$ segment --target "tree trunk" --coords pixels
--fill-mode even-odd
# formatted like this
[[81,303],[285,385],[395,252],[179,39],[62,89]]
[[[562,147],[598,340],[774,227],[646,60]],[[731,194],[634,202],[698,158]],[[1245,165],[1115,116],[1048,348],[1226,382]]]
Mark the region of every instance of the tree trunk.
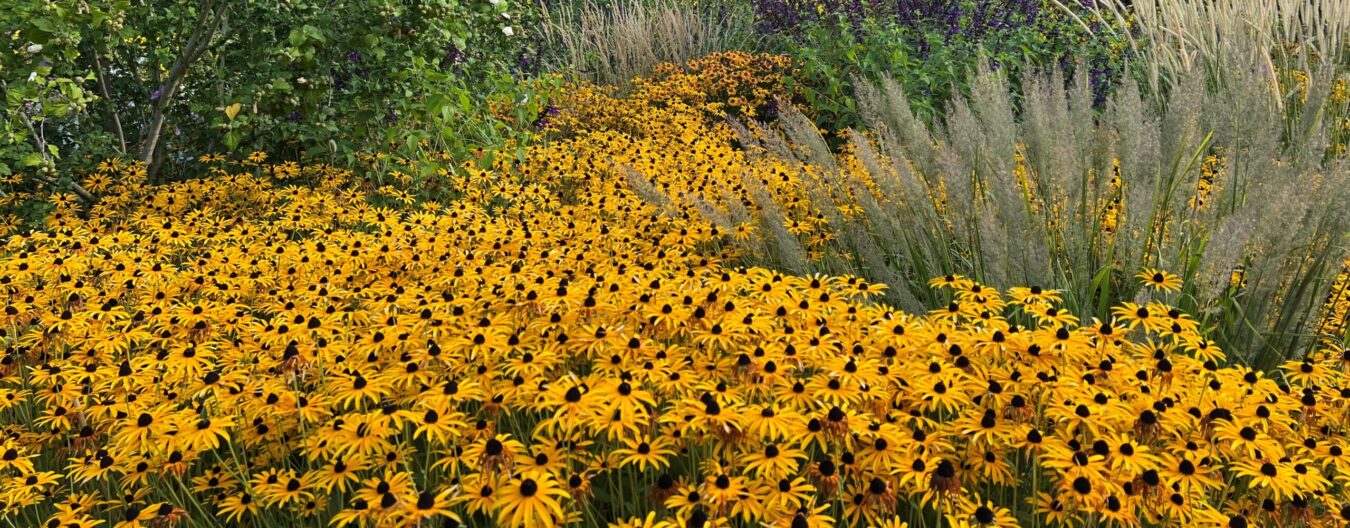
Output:
[[228,5],[228,1],[202,0],[197,22],[192,34],[181,50],[172,67],[167,78],[158,90],[159,96],[154,105],[141,154],[141,158],[145,165],[147,180],[153,183],[164,158],[159,152],[160,140],[167,117],[166,112],[174,96],[185,78],[190,67],[204,51],[208,49]]
[[105,69],[101,60],[96,51],[93,55],[95,63],[97,77],[102,95],[111,108],[110,112],[114,131],[119,141],[119,154],[124,155],[127,153],[127,144],[122,124],[120,118],[120,114],[117,110],[115,101],[111,97],[107,86]]

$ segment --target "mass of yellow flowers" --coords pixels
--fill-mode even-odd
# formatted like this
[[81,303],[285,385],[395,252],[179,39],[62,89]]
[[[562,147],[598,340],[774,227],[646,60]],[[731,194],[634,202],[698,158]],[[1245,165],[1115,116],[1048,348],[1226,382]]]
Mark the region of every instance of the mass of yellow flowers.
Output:
[[1271,373],[1230,365],[1192,318],[1166,304],[1176,277],[1157,269],[1139,274],[1153,296],[1114,308],[1111,321],[1081,319],[1060,309],[1060,293],[1043,284],[997,291],[957,275],[931,281],[951,301],[926,313],[902,313],[876,301],[886,287],[855,277],[793,275],[735,264],[753,223],[726,211],[754,208],[753,192],[778,195],[790,230],[825,238],[822,216],[790,198],[809,184],[797,171],[745,159],[723,117],[762,114],[790,65],[779,57],[726,53],[659,70],[624,96],[594,85],[569,86],[550,141],[529,148],[527,157],[426,175],[458,198],[419,202],[399,187],[400,175],[373,176],[323,165],[203,158],[200,179],[148,186],[140,164],[111,161],[83,179],[101,200],[88,210],[58,196],[42,231],[9,235],[0,255],[0,520],[17,527],[324,526],[676,527],[1346,526],[1350,517],[1350,353],[1333,345]]

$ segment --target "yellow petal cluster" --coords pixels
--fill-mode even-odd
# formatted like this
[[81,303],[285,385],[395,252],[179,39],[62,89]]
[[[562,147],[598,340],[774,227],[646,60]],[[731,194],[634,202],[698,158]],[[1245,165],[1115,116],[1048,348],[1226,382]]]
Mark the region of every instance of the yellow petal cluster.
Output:
[[[110,162],[94,175],[104,199],[88,212],[58,203],[42,232],[10,236],[0,252],[0,516],[16,526],[563,526],[884,526],[953,525],[1344,526],[1350,473],[1350,355],[1324,350],[1275,374],[1221,366],[1223,355],[1187,315],[1158,302],[1118,307],[1112,321],[1081,320],[1060,310],[1058,292],[1030,286],[1001,292],[954,275],[933,281],[951,301],[927,314],[904,314],[874,302],[885,287],[854,277],[800,276],[733,265],[737,225],[751,224],[755,191],[790,197],[808,185],[770,163],[749,165],[719,114],[762,107],[763,97],[733,70],[704,75],[711,67],[689,67],[622,98],[592,86],[573,86],[553,143],[531,148],[525,160],[431,176],[459,197],[444,203],[416,203],[386,178],[319,165],[208,160],[201,179],[149,187],[139,165]],[[717,60],[780,69],[779,59],[729,56]],[[813,213],[804,205],[786,218],[807,223]]]

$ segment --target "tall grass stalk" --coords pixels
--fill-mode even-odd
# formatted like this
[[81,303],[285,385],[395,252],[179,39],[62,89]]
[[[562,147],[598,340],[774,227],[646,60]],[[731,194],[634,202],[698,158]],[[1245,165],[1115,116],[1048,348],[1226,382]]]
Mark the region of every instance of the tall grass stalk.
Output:
[[1350,3],[1339,0],[1098,0],[1089,5],[1095,16],[1109,24],[1100,25],[1104,30],[1122,32],[1131,25],[1135,30],[1126,36],[1130,41],[1145,84],[1154,94],[1166,89],[1185,73],[1202,68],[1221,81],[1234,65],[1262,65],[1266,84],[1274,92],[1280,91],[1276,70],[1282,68],[1305,68],[1312,64],[1336,65],[1344,69],[1350,62]]
[[680,63],[712,52],[751,48],[755,42],[754,15],[748,2],[702,2],[683,0],[622,0],[610,2],[586,0],[580,4],[568,3],[551,6],[541,2],[545,14],[544,35],[552,56],[549,66],[555,70],[597,82],[624,85],[663,62]]

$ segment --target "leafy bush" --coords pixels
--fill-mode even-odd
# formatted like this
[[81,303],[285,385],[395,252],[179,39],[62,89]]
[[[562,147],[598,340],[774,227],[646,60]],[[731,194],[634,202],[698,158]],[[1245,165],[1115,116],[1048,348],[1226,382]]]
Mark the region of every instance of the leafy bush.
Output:
[[151,175],[204,152],[266,150],[283,159],[314,157],[350,164],[361,150],[446,151],[461,158],[475,148],[524,138],[546,104],[535,83],[520,83],[538,70],[527,28],[536,21],[532,3],[501,0],[344,1],[338,7],[328,2],[267,0],[256,2],[213,0],[154,2],[56,0],[9,2],[0,7],[0,26],[11,28],[0,72],[6,99],[4,150],[0,152],[0,171],[36,172],[49,179],[58,173],[55,162],[84,167],[110,153],[144,160]]
[[954,91],[966,93],[965,75],[982,55],[1017,78],[1024,67],[1060,67],[1071,72],[1081,68],[1090,73],[1097,100],[1102,102],[1112,82],[1119,75],[1127,45],[1123,38],[1098,38],[1112,33],[1096,30],[1105,23],[1095,17],[1075,18],[1082,9],[1065,10],[1048,1],[1002,0],[993,2],[900,0],[877,2],[827,2],[779,0],[757,0],[757,11],[762,29],[776,36],[768,42],[772,50],[792,56],[800,72],[793,85],[818,126],[834,132],[863,124],[853,99],[856,80],[875,82],[883,78],[894,79],[909,95],[917,113],[926,118],[937,116]]

